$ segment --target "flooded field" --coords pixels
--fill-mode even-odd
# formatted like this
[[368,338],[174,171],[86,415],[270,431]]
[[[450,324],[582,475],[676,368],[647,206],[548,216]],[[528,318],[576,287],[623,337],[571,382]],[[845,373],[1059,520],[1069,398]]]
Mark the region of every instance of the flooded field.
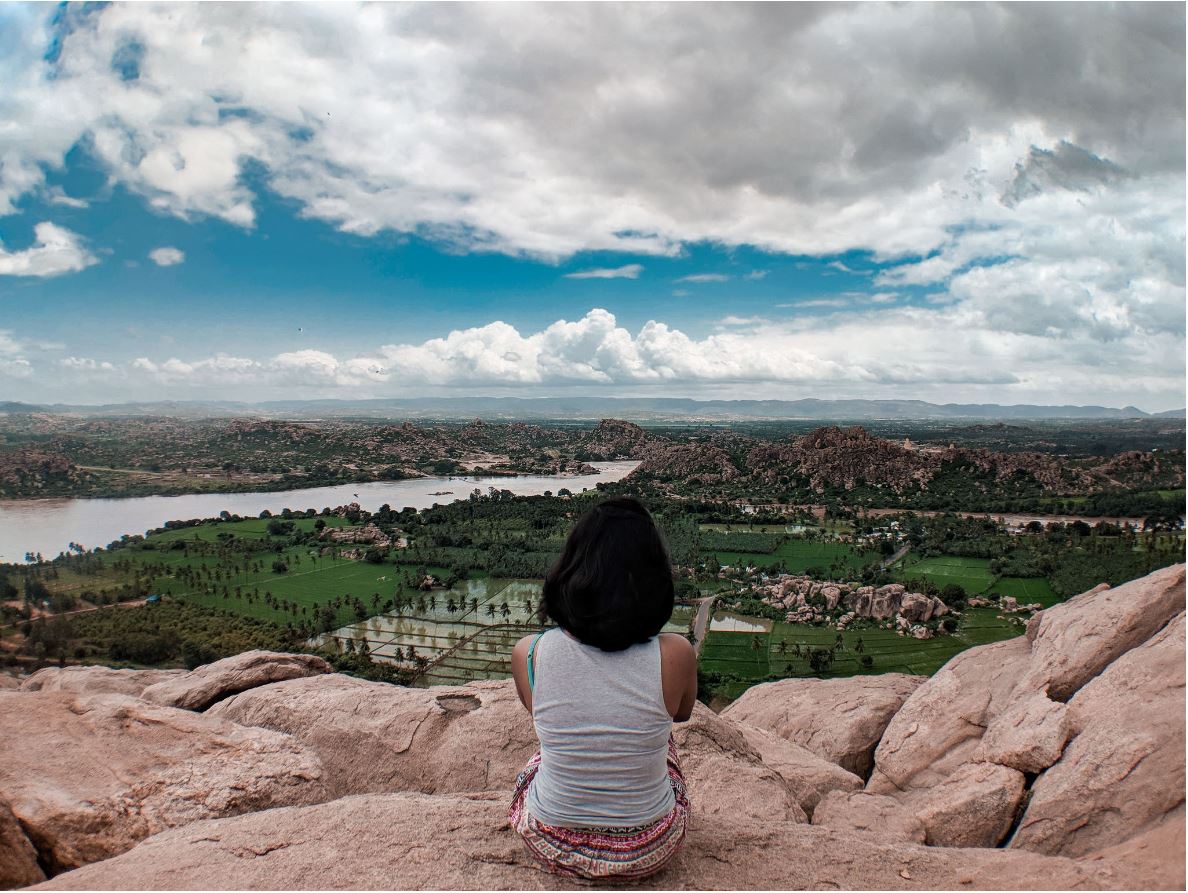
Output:
[[[510,653],[517,639],[543,629],[534,613],[542,593],[539,580],[499,579],[468,580],[449,590],[426,593],[422,603],[406,608],[403,613],[388,613],[347,625],[314,640],[313,644],[328,644],[340,650],[367,650],[374,659],[422,669],[419,685],[459,684],[474,680],[510,677]],[[685,633],[693,620],[694,608],[677,605],[666,631]]]

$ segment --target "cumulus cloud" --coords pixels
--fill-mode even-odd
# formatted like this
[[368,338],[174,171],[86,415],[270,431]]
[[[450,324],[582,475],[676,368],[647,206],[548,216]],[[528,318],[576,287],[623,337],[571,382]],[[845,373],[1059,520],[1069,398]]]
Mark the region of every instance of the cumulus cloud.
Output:
[[[1184,8],[1174,4],[879,4],[633,5],[379,4],[354,7],[115,4],[0,8],[1,214],[12,213],[78,147],[110,178],[164,214],[254,226],[260,183],[292,202],[301,214],[359,235],[406,232],[455,248],[559,260],[585,250],[675,256],[693,241],[828,258],[864,250],[877,273],[868,299],[822,296],[788,306],[848,313],[697,338],[658,320],[633,333],[598,314],[524,335],[501,321],[349,358],[305,351],[275,357],[145,361],[136,373],[163,381],[321,382],[318,387],[382,388],[388,382],[609,383],[763,381],[888,387],[934,373],[938,383],[999,378],[1006,394],[1063,383],[1075,391],[1094,375],[1101,390],[1149,387],[1136,373],[1153,356],[1151,387],[1170,393],[1162,366],[1182,375],[1184,328]],[[43,276],[96,262],[70,232],[42,223],[32,249],[0,252],[0,273]],[[572,278],[633,278],[628,264],[572,273]],[[925,291],[928,306],[914,310],[889,295]],[[1107,363],[1119,350],[1131,352],[1130,368]],[[689,281],[720,281],[724,274],[695,274]],[[978,340],[1000,337],[1001,353]]]
[[164,246],[155,249],[149,252],[149,258],[157,265],[163,267],[177,265],[183,263],[185,259],[185,253],[181,250],[175,247]]
[[[1116,395],[1115,403],[1171,405],[1182,391],[1183,367],[1170,352],[1147,354],[1135,349],[1140,336],[1123,336],[1116,351],[1099,351],[1093,333],[1083,329],[1068,336],[1074,350],[1055,350],[1047,336],[1028,332],[999,332],[982,317],[960,307],[885,307],[837,316],[793,316],[783,319],[727,316],[712,333],[697,337],[659,320],[649,320],[633,332],[623,327],[609,311],[595,307],[578,320],[559,320],[535,332],[524,333],[503,321],[458,330],[417,343],[391,343],[348,358],[313,348],[256,359],[225,354],[196,359],[138,359],[127,365],[71,358],[61,362],[64,371],[91,378],[96,370],[126,377],[130,383],[161,385],[172,398],[231,387],[253,396],[381,396],[439,389],[498,389],[529,393],[545,388],[614,388],[614,393],[698,393],[745,383],[749,395],[820,394],[847,396],[912,396],[1002,402],[1096,402]],[[1177,335],[1163,333],[1148,339],[1164,350],[1175,344]],[[1101,376],[1096,381],[1086,377],[1087,367]]]
[[9,252],[0,242],[0,275],[31,277],[50,277],[82,270],[98,262],[98,258],[84,247],[81,237],[71,231],[47,221],[34,226],[34,243],[26,249]]
[[637,279],[643,269],[643,265],[635,263],[613,268],[598,268],[574,272],[566,274],[564,278],[577,279],[614,279],[618,278]]
[[218,216],[240,226],[253,226],[255,196],[243,172],[253,162],[274,190],[297,202],[303,213],[361,235],[390,230],[419,234],[471,249],[561,257],[583,249],[674,254],[683,242],[705,240],[817,255],[865,248],[885,256],[929,252],[1017,178],[1020,163],[1030,184],[1057,171],[1077,184],[1091,176],[1085,158],[1107,159],[1135,175],[1184,171],[1183,9],[1173,5],[979,6],[950,5],[640,6],[569,4],[530,9],[513,5],[380,5],[345,8],[143,4],[67,8],[55,21],[37,7],[7,12],[17,28],[3,65],[7,155],[0,171],[0,213],[38,183],[80,139],[114,179],[169,214]]

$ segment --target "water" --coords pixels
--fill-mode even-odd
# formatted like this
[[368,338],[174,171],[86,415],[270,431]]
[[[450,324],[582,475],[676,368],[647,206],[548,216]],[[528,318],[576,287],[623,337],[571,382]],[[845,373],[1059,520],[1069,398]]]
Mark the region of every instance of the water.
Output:
[[26,551],[54,557],[73,541],[89,548],[104,546],[126,534],[142,534],[171,520],[217,517],[222,510],[253,518],[266,509],[276,514],[286,508],[297,510],[331,508],[355,502],[371,512],[388,503],[395,511],[408,507],[422,509],[467,498],[476,487],[485,495],[489,486],[521,495],[539,495],[565,488],[576,493],[601,481],[618,481],[638,465],[637,460],[589,463],[601,472],[597,475],[429,477],[402,481],[351,484],[273,492],[197,494],[107,499],[66,499],[0,500],[0,562],[23,562]]
[[716,612],[710,622],[709,631],[720,632],[769,633],[772,629],[772,621],[747,615],[738,614],[731,612]]

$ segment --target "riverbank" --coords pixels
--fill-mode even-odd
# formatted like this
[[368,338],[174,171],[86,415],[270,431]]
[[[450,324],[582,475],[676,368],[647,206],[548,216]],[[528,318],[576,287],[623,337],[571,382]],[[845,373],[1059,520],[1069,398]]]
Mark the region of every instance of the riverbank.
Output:
[[386,504],[397,510],[407,507],[421,509],[466,499],[476,489],[486,496],[490,489],[521,495],[542,495],[566,489],[576,492],[593,488],[599,483],[621,480],[637,466],[636,460],[589,463],[597,474],[447,476],[433,476],[395,481],[352,483],[274,491],[264,490],[242,493],[195,493],[171,496],[155,495],[146,497],[0,500],[0,563],[23,562],[26,552],[52,557],[76,543],[88,548],[104,546],[126,535],[140,534],[163,526],[168,521],[218,517],[224,511],[246,517],[258,517],[264,510],[278,515],[285,509],[304,511],[357,503],[370,512]]

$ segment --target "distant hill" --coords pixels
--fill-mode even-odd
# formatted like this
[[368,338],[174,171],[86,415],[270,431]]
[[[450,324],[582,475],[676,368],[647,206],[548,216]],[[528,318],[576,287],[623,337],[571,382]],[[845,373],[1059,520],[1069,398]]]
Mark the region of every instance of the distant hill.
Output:
[[90,405],[55,404],[43,407],[20,403],[0,403],[0,413],[46,412],[101,416],[171,416],[187,418],[262,415],[294,417],[342,417],[468,419],[480,416],[489,420],[544,419],[594,420],[609,417],[638,421],[843,420],[904,419],[968,419],[975,420],[1185,418],[1183,409],[1150,414],[1130,405],[1122,408],[1064,405],[935,404],[917,400],[826,400],[811,398],[795,400],[701,400],[686,398],[617,397],[498,397],[470,396],[356,400],[293,400],[246,403],[230,401],[169,401]]

